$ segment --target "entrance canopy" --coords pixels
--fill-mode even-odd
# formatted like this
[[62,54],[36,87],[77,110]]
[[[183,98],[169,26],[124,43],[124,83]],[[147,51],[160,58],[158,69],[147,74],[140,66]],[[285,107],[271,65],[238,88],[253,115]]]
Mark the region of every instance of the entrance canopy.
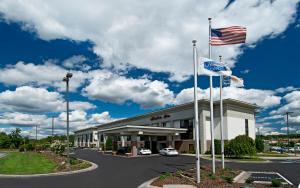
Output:
[[177,135],[181,133],[186,133],[187,129],[181,128],[173,128],[161,127],[145,126],[125,125],[126,126],[121,126],[105,129],[101,129],[97,131],[100,133],[118,135],[161,135]]

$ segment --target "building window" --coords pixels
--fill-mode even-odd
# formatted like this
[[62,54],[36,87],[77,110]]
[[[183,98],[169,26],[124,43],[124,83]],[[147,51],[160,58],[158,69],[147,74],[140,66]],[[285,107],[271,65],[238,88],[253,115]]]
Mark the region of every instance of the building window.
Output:
[[90,136],[90,142],[93,142],[93,133],[91,133]]
[[167,123],[166,122],[162,122],[162,127],[166,127]]
[[101,134],[100,139],[101,142],[104,142],[104,136],[105,135]]
[[245,119],[245,135],[248,136],[249,136],[249,130],[248,119]]
[[187,132],[186,133],[182,133],[181,135],[181,139],[193,139],[193,121],[192,119],[189,119],[185,120],[181,120],[180,123],[180,128],[188,129],[187,130]]

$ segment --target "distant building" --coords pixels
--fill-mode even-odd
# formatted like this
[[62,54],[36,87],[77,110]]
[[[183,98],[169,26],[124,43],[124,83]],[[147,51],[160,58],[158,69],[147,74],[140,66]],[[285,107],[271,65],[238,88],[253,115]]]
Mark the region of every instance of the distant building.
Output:
[[[173,147],[181,152],[185,152],[194,151],[195,146],[194,111],[193,103],[187,103],[137,116],[100,125],[91,128],[75,131],[75,146],[80,147],[99,147],[105,144],[108,136],[112,138],[114,149],[123,146],[128,146],[132,147],[134,154],[137,147],[145,147],[151,149],[154,154],[162,148],[167,147]],[[257,106],[247,103],[231,99],[223,99],[224,115],[224,139],[229,140],[234,138],[239,135],[247,135],[255,140],[255,111]],[[199,125],[201,153],[204,153],[209,150],[211,145],[209,100],[198,100],[199,110]],[[215,139],[220,139],[220,108],[219,103],[217,100],[214,104],[214,124]]]

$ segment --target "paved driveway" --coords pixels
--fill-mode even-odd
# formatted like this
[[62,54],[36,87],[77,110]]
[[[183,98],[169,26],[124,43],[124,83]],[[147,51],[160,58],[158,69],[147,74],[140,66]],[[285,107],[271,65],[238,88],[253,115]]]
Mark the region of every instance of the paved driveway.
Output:
[[[76,155],[81,158],[86,159],[98,164],[99,168],[93,171],[79,174],[49,177],[27,178],[0,178],[0,187],[3,188],[51,188],[109,188],[135,188],[143,182],[157,176],[163,172],[174,171],[177,169],[182,169],[194,167],[194,158],[187,156],[169,157],[155,156],[151,157],[129,158],[115,157],[108,155],[103,155],[97,152],[88,150],[76,150]],[[294,183],[299,183],[300,177],[300,163],[290,164],[279,163],[265,164],[254,164],[228,163],[227,166],[235,168],[250,170],[259,170],[278,171]],[[211,161],[201,160],[201,163],[209,163]]]

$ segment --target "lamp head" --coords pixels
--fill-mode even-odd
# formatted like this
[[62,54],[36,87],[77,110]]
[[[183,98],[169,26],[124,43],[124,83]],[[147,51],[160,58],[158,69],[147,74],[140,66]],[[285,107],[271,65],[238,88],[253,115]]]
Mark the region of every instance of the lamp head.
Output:
[[67,78],[70,78],[74,75],[72,73],[68,72],[66,75]]

